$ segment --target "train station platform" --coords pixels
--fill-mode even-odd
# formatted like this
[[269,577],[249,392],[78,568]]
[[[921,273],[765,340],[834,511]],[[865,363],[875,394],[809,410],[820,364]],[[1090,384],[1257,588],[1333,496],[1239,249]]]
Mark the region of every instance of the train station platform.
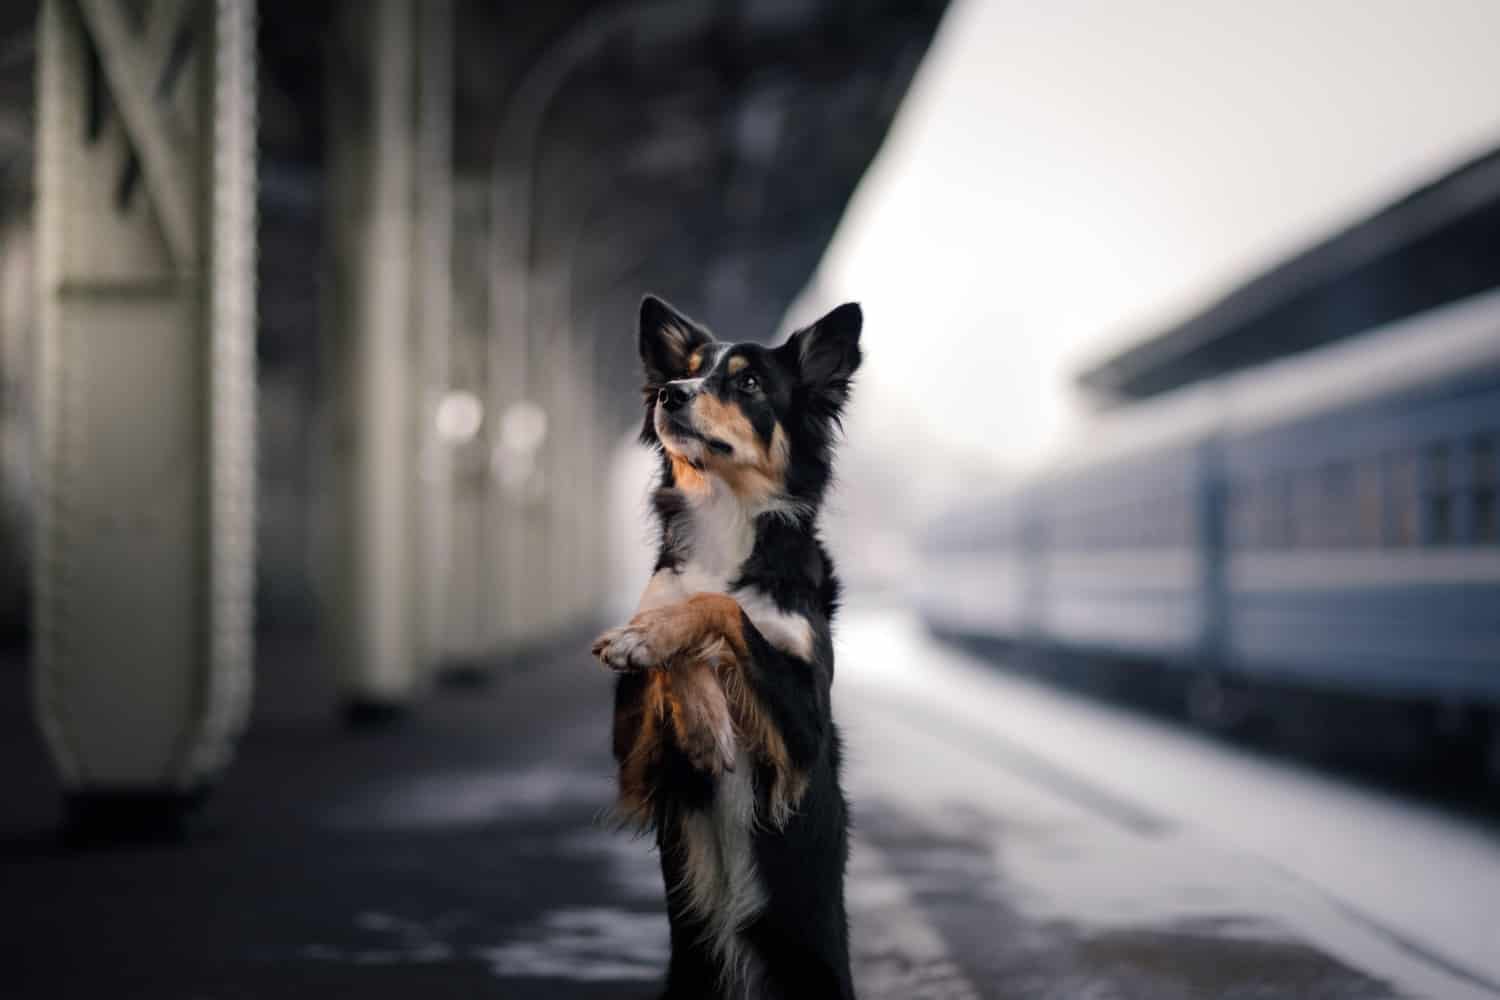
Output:
[[[930,641],[901,611],[857,608],[843,625],[836,707],[850,745],[848,783],[858,828],[848,887],[857,981],[865,1000],[991,997],[1494,997],[1481,928],[1462,929],[1493,900],[1500,852],[1491,837],[1226,750],[1005,674]],[[263,644],[254,720],[234,766],[185,839],[109,846],[64,844],[57,838],[57,801],[25,706],[23,665],[12,655],[0,671],[0,770],[7,802],[0,814],[0,935],[8,954],[0,992],[11,998],[127,997],[245,999],[270,997],[653,997],[668,953],[659,877],[650,846],[597,823],[613,787],[608,749],[610,679],[588,658],[584,634],[498,668],[488,686],[440,690],[411,715],[367,728],[346,726],[310,643],[290,640]],[[1403,900],[1361,898],[1360,866],[1403,866],[1424,857],[1422,881]],[[1295,820],[1302,857],[1274,846],[1273,833]]]

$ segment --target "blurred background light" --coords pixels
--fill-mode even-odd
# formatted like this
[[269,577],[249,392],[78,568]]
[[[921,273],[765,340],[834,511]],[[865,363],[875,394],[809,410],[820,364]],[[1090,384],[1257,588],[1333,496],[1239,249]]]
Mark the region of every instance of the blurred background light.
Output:
[[483,419],[483,407],[478,397],[470,391],[454,389],[445,393],[440,402],[436,414],[436,426],[441,437],[451,444],[467,443],[475,438],[481,427]]

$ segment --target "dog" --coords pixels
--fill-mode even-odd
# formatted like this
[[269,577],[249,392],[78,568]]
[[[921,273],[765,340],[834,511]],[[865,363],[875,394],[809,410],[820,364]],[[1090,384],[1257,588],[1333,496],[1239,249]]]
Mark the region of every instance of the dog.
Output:
[[862,312],[857,304],[841,305],[776,348],[719,341],[705,328],[657,297],[646,296],[639,311],[639,350],[645,373],[643,443],[659,451],[661,476],[652,501],[660,532],[656,565],[631,622],[605,632],[593,644],[593,653],[617,673],[612,750],[619,766],[618,811],[623,821],[655,836],[667,893],[671,951],[664,998],[853,998],[844,889],[848,847],[848,806],[840,781],[842,746],[831,708],[834,655],[830,629],[841,588],[818,532],[818,512],[831,478],[835,438],[861,355]]

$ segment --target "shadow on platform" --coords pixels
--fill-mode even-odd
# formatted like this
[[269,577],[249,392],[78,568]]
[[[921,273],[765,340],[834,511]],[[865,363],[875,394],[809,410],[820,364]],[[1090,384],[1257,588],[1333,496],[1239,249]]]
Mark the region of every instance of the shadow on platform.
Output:
[[136,996],[241,998],[344,995],[408,997],[425,988],[446,995],[557,996],[560,976],[570,997],[650,995],[665,960],[664,920],[649,888],[654,862],[646,845],[603,831],[596,818],[611,799],[612,769],[608,754],[610,683],[587,655],[587,636],[580,633],[519,663],[503,664],[484,687],[438,688],[418,708],[385,726],[346,726],[329,675],[309,642],[277,640],[262,647],[255,715],[231,772],[204,804],[184,839],[79,848],[59,837],[60,796],[30,714],[25,662],[11,653],[0,671],[0,773],[8,800],[0,815],[0,884],[5,885],[2,939],[9,954],[6,997]]

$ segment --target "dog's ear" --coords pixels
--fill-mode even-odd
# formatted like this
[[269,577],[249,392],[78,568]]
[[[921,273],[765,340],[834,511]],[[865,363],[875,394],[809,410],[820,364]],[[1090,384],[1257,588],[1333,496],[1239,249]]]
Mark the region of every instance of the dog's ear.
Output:
[[639,324],[639,351],[648,383],[655,385],[688,376],[690,367],[690,359],[696,350],[713,342],[712,334],[661,299],[648,294],[641,302]]
[[862,311],[857,303],[847,303],[837,307],[810,326],[794,333],[777,352],[784,364],[797,374],[798,386],[830,407],[835,416],[847,399],[852,378],[862,359],[859,341],[862,325]]

